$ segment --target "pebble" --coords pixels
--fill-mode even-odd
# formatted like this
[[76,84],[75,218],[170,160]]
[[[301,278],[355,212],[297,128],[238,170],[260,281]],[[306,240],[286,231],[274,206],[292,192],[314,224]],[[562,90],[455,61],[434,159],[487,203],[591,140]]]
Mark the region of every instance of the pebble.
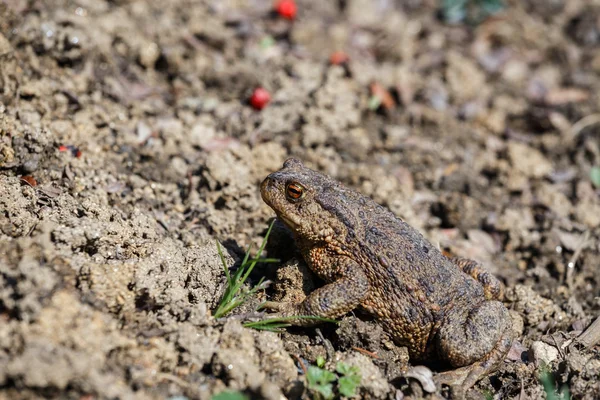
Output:
[[549,365],[558,358],[559,353],[557,348],[541,341],[536,341],[532,343],[528,353],[529,360],[533,362],[536,366]]

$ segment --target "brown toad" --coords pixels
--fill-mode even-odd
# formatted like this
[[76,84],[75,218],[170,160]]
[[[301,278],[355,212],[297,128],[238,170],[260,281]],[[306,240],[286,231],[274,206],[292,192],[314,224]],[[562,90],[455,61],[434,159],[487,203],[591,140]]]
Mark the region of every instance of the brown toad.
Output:
[[[328,283],[310,294],[301,304],[270,303],[266,306],[288,316],[305,315],[335,318],[359,307],[376,318],[399,345],[406,346],[412,359],[441,361],[459,369],[438,375],[438,381],[467,389],[503,359],[512,342],[512,327],[509,312],[500,301],[503,295],[502,284],[473,261],[446,257],[417,231],[392,213],[369,198],[345,187],[328,176],[309,169],[296,159],[288,159],[282,169],[269,175],[260,185],[263,199],[292,231],[298,246],[311,269]],[[300,325],[308,321],[299,319],[295,322]]]

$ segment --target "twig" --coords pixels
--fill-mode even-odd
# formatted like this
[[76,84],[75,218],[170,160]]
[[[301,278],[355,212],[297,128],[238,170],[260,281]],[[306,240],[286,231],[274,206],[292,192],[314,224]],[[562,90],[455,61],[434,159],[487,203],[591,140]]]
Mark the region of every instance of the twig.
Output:
[[595,321],[576,338],[575,342],[582,344],[585,348],[590,348],[597,344],[600,340],[600,315]]
[[564,355],[562,347],[558,344],[558,343],[554,335],[549,336],[551,337],[554,343],[554,345],[558,352],[561,359],[564,359],[565,357],[565,353]]
[[306,367],[298,355],[294,354],[290,354],[297,362],[300,366],[303,371],[303,372],[305,376],[307,375],[307,371]]
[[329,340],[325,338],[320,329],[316,328],[315,330],[318,336],[322,341],[322,342],[325,347],[327,354],[328,359],[333,359],[335,352],[333,346]]
[[352,346],[352,349],[363,354],[375,359],[380,359],[380,357],[374,352],[369,351],[365,349],[357,347],[358,346]]
[[570,139],[573,140],[578,136],[581,131],[587,127],[595,124],[600,123],[600,114],[592,114],[584,117],[572,125],[570,132],[571,136]]
[[519,400],[525,400],[525,396],[524,385],[523,377],[521,377],[520,380],[520,387]]
[[164,220],[162,216],[158,216],[156,219],[157,223],[162,227],[166,230],[165,231],[169,232],[170,230],[168,225]]

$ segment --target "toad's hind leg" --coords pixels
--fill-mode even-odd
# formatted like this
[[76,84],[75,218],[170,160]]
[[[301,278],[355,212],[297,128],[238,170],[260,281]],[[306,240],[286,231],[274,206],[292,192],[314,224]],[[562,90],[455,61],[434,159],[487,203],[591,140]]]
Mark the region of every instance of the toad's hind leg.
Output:
[[440,373],[436,375],[435,380],[438,385],[444,384],[452,387],[455,398],[462,398],[458,393],[464,393],[473,386],[481,379],[488,374],[494,371],[503,360],[510,348],[512,343],[512,332],[507,330],[495,347],[485,358],[470,365],[453,370]]
[[485,375],[493,371],[503,359],[510,348],[513,338],[511,319],[508,311],[499,301],[486,301],[466,314],[449,313],[436,338],[439,357],[458,369],[441,373],[436,377],[436,381],[441,384],[447,384],[458,390],[466,391]]
[[488,271],[479,263],[470,259],[457,257],[453,257],[449,259],[461,270],[481,283],[484,289],[484,295],[487,300],[502,300],[504,296],[504,285],[493,275]]

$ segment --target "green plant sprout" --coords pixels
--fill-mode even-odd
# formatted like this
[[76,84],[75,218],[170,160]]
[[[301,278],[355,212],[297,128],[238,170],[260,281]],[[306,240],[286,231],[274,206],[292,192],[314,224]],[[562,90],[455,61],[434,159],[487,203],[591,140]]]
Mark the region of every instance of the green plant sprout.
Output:
[[596,188],[600,188],[600,166],[596,166],[592,168],[590,172],[590,178],[593,184]]
[[274,224],[274,220],[270,225],[262,242],[255,258],[250,259],[250,246],[248,249],[240,266],[232,277],[230,273],[219,242],[217,240],[217,248],[227,280],[227,286],[222,298],[213,314],[215,318],[220,318],[225,316],[233,310],[246,302],[257,292],[265,288],[264,281],[262,277],[259,282],[249,290],[244,290],[243,286],[255,266],[259,262],[279,262],[279,259],[265,258],[260,258]]
[[338,387],[339,393],[343,396],[348,397],[352,397],[356,395],[356,390],[359,386],[362,378],[360,372],[359,368],[356,366],[350,366],[342,362],[338,362],[336,367],[336,371],[340,376],[338,380]]
[[318,356],[316,360],[316,365],[320,368],[324,368],[326,361],[326,359],[322,356]]
[[546,365],[542,365],[540,369],[539,378],[545,391],[547,400],[570,400],[570,393],[567,385],[563,385],[558,391],[552,374],[549,369]]
[[336,366],[336,373],[324,369],[325,359],[319,356],[316,361],[316,365],[309,365],[306,377],[308,385],[308,389],[314,396],[314,398],[327,400],[332,399],[337,395],[346,397],[354,397],[362,379],[358,366],[350,366],[342,362],[338,362]]
[[249,400],[248,396],[238,391],[224,391],[219,393],[212,396],[210,400]]
[[333,399],[334,396],[333,385],[337,378],[336,374],[332,372],[313,365],[309,365],[306,376],[308,384],[308,388],[315,396],[315,398],[329,399]]

